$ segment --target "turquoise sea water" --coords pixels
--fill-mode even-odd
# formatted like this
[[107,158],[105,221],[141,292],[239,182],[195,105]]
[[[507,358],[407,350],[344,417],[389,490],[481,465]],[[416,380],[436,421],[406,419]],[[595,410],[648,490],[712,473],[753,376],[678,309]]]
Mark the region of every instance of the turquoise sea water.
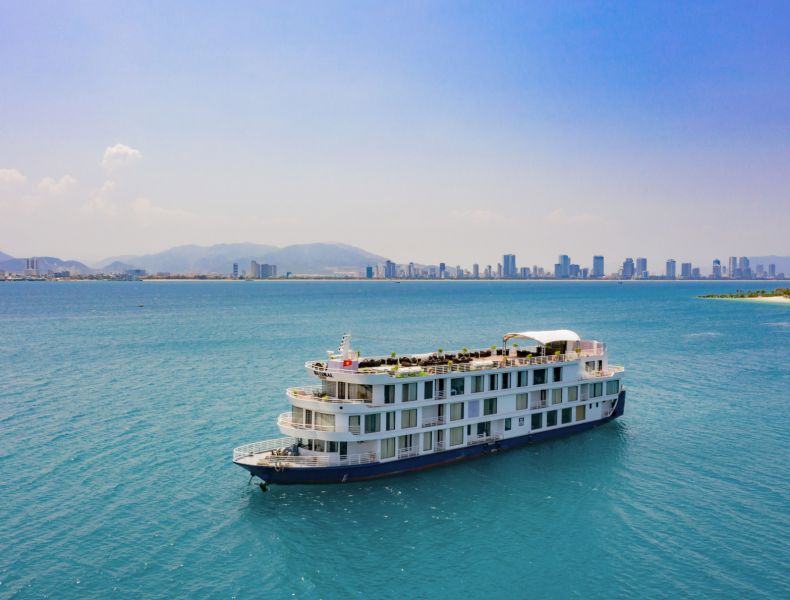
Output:
[[[0,597],[65,599],[118,597],[393,598],[688,597],[773,598],[790,596],[790,450],[790,307],[694,299],[696,294],[744,286],[724,283],[639,283],[372,282],[146,283],[0,283]],[[274,418],[287,409],[284,387],[309,382],[302,362],[325,355],[348,329],[364,353],[490,345],[505,331],[563,327],[608,342],[611,363],[626,365],[628,397],[624,418],[589,433],[458,465],[374,482],[322,487],[274,487],[264,495],[229,458],[233,446],[278,435]]]

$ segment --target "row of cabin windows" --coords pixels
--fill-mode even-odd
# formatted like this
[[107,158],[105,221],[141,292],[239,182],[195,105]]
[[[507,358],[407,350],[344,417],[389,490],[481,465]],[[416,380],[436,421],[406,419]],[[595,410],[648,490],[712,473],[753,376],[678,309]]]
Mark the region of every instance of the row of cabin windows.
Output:
[[[487,391],[495,391],[499,389],[510,389],[512,381],[511,373],[479,375],[471,376],[471,393],[481,393]],[[541,385],[547,383],[548,372],[552,371],[552,382],[562,381],[562,367],[555,367],[550,370],[546,368],[533,370],[533,385]],[[413,383],[402,384],[402,402],[414,401],[418,399],[418,383]],[[465,377],[458,377],[449,379],[450,396],[466,394]],[[385,385],[384,394],[384,404],[390,404],[395,403],[395,385]],[[516,387],[528,387],[529,370],[524,370],[516,373]],[[433,399],[435,385],[433,380],[424,382],[423,399]]]
[[[533,391],[533,409],[547,407],[550,396],[552,405],[562,404],[563,400],[563,389],[567,390],[567,403],[603,396],[603,382],[546,390]],[[480,416],[480,405],[478,400],[449,403],[449,421],[463,420],[466,416],[473,418]],[[367,414],[364,418],[364,433],[376,433],[381,431],[381,414],[385,415],[385,431],[396,429],[395,411],[384,413]],[[401,410],[401,428],[417,427],[417,409]],[[498,410],[497,398],[485,398],[482,407],[484,416],[497,414]],[[529,408],[529,393],[516,394],[516,410],[525,410]],[[334,415],[314,413],[316,425],[334,425]],[[606,382],[606,394],[611,395],[619,392],[619,380]],[[351,431],[359,431],[359,416],[349,416],[349,427]],[[302,411],[294,406],[294,418],[297,419],[297,411]],[[468,416],[465,408],[468,403]]]

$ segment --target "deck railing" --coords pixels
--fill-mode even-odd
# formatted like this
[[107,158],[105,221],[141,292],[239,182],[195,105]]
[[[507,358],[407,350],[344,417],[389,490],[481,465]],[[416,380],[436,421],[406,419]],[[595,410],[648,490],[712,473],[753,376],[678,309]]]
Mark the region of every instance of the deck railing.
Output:
[[477,360],[473,362],[419,366],[398,367],[394,365],[379,367],[368,367],[356,369],[329,368],[325,361],[307,361],[304,366],[316,374],[339,373],[359,375],[387,375],[394,378],[406,378],[414,376],[419,376],[490,370],[522,366],[544,365],[576,361],[585,358],[604,356],[605,350],[605,344],[598,344],[597,346],[563,354],[527,357],[494,356]]
[[337,428],[333,425],[318,425],[314,423],[301,423],[293,421],[292,413],[288,412],[279,415],[277,421],[278,425],[302,430],[308,430],[330,432],[335,432]]
[[502,439],[502,435],[498,434],[487,435],[485,434],[478,434],[480,435],[470,436],[467,439],[467,446],[475,445],[479,444],[488,443],[494,441],[498,441]]
[[300,399],[315,400],[332,403],[371,403],[373,399],[345,399],[329,396],[321,386],[304,386],[289,388],[286,391],[288,397],[295,399]]
[[375,452],[366,453],[343,456],[331,455],[308,455],[286,456],[274,456],[267,454],[261,456],[257,463],[258,465],[284,468],[340,466],[366,464],[378,462],[378,458]]
[[406,448],[402,448],[398,449],[398,457],[399,459],[411,457],[419,455],[419,449],[415,447],[408,447]]
[[434,417],[424,418],[422,422],[422,427],[430,427],[439,425],[443,425],[445,423],[445,419],[442,415],[441,417]]
[[297,438],[287,437],[267,440],[251,443],[238,447],[233,450],[233,459],[236,460],[241,458],[272,451],[273,450],[284,448],[292,446],[298,442]]

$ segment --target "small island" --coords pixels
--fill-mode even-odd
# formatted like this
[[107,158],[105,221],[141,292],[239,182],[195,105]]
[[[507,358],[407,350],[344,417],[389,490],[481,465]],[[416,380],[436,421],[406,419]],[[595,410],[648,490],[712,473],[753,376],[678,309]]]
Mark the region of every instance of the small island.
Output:
[[763,290],[738,290],[734,293],[724,294],[711,294],[699,296],[699,298],[708,299],[743,300],[757,301],[773,303],[785,303],[790,304],[790,288],[777,288],[771,291]]

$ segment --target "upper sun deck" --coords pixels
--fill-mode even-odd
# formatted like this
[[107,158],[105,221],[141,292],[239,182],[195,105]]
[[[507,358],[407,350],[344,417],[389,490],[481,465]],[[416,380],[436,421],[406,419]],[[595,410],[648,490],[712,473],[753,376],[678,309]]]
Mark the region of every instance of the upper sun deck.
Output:
[[[595,340],[582,340],[575,332],[568,330],[556,330],[507,333],[503,337],[501,346],[494,345],[484,349],[473,349],[463,348],[456,351],[446,352],[441,348],[431,353],[401,354],[392,353],[389,357],[381,356],[362,357],[350,348],[350,334],[346,334],[337,353],[331,353],[326,361],[307,361],[304,366],[312,373],[320,378],[354,376],[383,376],[395,378],[423,377],[461,372],[484,371],[514,367],[569,362],[591,357],[603,357],[606,352],[606,344]],[[508,347],[509,340],[528,340],[523,349],[516,341]]]

